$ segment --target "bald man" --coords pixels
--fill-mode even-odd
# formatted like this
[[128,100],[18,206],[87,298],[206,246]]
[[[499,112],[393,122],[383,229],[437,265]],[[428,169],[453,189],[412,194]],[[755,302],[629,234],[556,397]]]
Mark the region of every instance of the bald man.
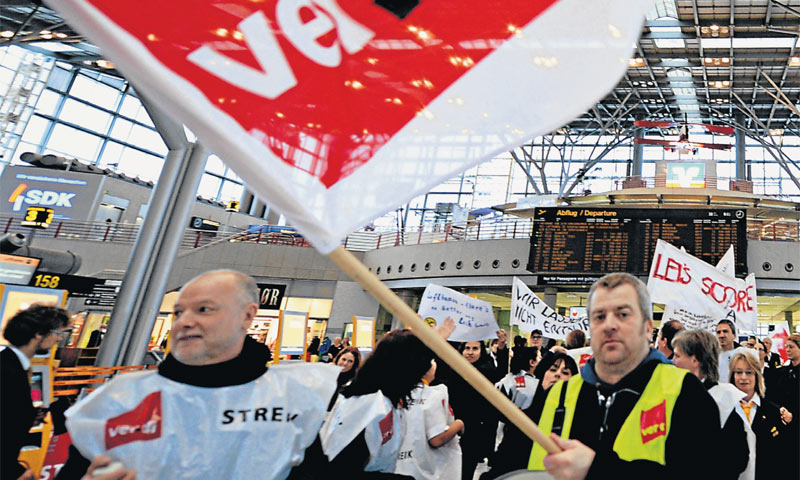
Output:
[[[195,277],[183,287],[175,304],[171,351],[158,370],[121,375],[67,411],[67,427],[82,457],[94,459],[85,478],[108,480],[139,478],[155,479],[182,478],[251,478],[254,472],[259,472],[259,478],[282,479],[303,461],[306,449],[313,444],[326,413],[327,405],[335,390],[339,368],[318,364],[284,365],[267,368],[269,350],[246,333],[258,310],[258,287],[249,276],[230,270],[217,270]],[[79,478],[86,470],[86,459],[79,468],[80,458],[73,453],[58,478]],[[122,463],[115,472],[101,474],[102,468]]]

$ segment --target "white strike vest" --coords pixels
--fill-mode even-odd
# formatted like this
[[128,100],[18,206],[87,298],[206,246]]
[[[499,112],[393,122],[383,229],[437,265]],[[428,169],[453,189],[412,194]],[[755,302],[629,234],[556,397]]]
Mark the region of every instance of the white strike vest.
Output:
[[455,419],[449,404],[448,391],[446,385],[428,386],[421,384],[412,393],[412,398],[405,415],[406,433],[398,457],[395,473],[411,476],[417,480],[459,480],[461,476],[461,451],[457,436],[436,449],[427,442],[432,438],[446,431]]
[[66,411],[67,426],[75,446],[87,460],[103,453],[137,471],[137,478],[154,479],[203,479],[214,478],[237,479],[285,479],[293,466],[302,462],[306,448],[312,444],[325,417],[327,405],[335,390],[339,368],[322,364],[272,366],[264,375],[246,384],[214,388],[197,387],[170,380],[152,371],[131,373],[119,376]]
[[331,461],[363,431],[365,431],[365,439],[370,455],[365,471],[393,472],[398,453],[404,437],[404,409],[394,409],[388,398],[379,391],[371,394],[346,398],[340,394],[319,433],[324,453]]

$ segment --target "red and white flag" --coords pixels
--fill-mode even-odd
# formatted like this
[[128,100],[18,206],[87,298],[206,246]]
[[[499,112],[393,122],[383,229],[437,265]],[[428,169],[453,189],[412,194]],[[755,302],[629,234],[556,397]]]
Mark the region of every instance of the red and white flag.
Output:
[[349,232],[481,161],[571,121],[611,90],[625,70],[650,0],[424,0],[418,1],[328,0],[226,1],[170,0],[47,0],[73,27],[88,36],[153,103],[189,127],[205,145],[221,157],[267,203],[281,212],[323,253],[331,252]]

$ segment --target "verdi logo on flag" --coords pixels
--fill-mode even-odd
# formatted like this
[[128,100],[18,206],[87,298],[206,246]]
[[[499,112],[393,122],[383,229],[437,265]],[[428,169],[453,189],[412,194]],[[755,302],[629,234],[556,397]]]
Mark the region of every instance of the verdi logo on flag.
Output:
[[262,199],[285,215],[323,254],[332,251],[346,234],[458,173],[520,143],[563,126],[604,96],[623,74],[650,1],[636,0],[424,0],[407,12],[392,12],[370,0],[281,0],[266,2],[247,0],[210,1],[190,0],[115,2],[100,0],[47,0],[77,30],[89,36],[151,102],[189,127],[207,147],[220,156]]
[[527,332],[537,329],[541,330],[546,337],[556,339],[566,339],[567,334],[572,331],[578,329],[584,330],[588,336],[589,330],[589,321],[586,315],[565,316],[561,315],[547,305],[518,278],[514,276],[512,290],[512,299],[510,324],[519,326],[520,330]]
[[651,299],[655,303],[661,303],[686,312],[680,319],[687,328],[709,328],[720,320],[727,318],[733,321],[738,328],[744,330],[755,330],[757,323],[757,309],[755,275],[750,273],[745,280],[739,279],[659,239],[656,247],[647,284]]

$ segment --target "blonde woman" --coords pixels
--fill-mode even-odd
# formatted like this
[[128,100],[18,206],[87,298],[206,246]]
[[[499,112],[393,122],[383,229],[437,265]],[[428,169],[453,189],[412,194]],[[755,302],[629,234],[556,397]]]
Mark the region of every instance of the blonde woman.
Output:
[[729,382],[746,395],[734,409],[744,422],[745,428],[749,429],[750,451],[750,461],[744,475],[752,472],[756,473],[754,479],[781,478],[780,472],[786,465],[786,459],[782,457],[783,446],[782,435],[784,426],[779,409],[776,405],[764,398],[765,390],[763,377],[758,359],[754,356],[747,353],[737,353],[731,358],[729,366]]

